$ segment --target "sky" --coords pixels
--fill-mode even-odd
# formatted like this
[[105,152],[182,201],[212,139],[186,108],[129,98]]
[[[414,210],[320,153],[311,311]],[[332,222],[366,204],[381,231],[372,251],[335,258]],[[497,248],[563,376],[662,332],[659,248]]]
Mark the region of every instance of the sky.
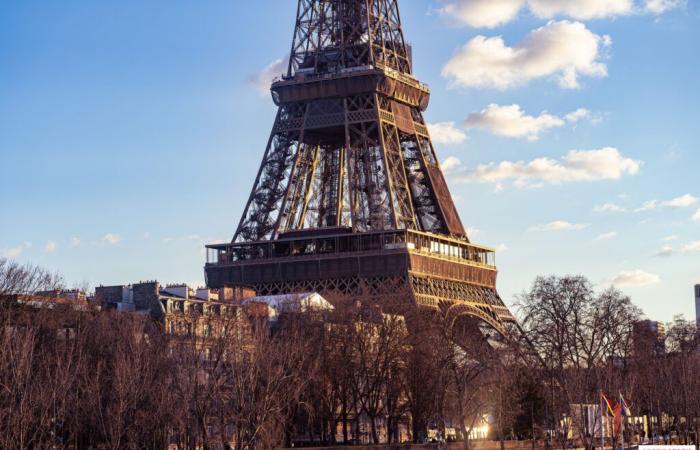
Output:
[[[669,321],[677,314],[693,317],[693,284],[700,283],[700,213],[699,152],[700,5],[694,0],[405,0],[400,3],[405,35],[413,47],[415,76],[430,86],[433,95],[426,116],[455,200],[473,241],[497,248],[500,296],[511,306],[537,275],[586,275],[600,291],[613,284],[625,292],[654,320]],[[0,255],[62,272],[69,285],[109,285],[151,280],[203,284],[204,244],[231,239],[253,182],[276,113],[268,85],[290,48],[296,1],[177,0],[61,1],[0,1]]]

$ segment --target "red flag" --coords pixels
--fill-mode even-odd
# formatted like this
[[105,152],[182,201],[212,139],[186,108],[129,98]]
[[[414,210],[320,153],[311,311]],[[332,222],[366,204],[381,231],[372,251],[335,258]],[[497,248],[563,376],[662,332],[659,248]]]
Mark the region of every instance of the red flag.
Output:
[[614,434],[618,434],[621,430],[622,420],[621,420],[623,409],[622,405],[618,402],[615,407],[614,410],[615,411],[614,418]]

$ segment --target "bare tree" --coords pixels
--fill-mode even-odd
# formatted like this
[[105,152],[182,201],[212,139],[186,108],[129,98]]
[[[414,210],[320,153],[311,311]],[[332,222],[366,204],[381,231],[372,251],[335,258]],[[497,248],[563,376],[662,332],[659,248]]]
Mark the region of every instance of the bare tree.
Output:
[[47,291],[62,288],[64,285],[63,279],[58,275],[50,272],[40,267],[29,264],[23,265],[5,258],[0,258],[0,297],[8,295],[29,295],[39,291]]

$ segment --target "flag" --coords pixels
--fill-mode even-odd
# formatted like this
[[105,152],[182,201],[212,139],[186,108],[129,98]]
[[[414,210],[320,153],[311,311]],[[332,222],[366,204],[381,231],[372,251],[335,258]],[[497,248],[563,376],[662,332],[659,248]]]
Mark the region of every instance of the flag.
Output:
[[619,403],[621,407],[621,415],[625,417],[630,417],[632,414],[627,402],[625,400],[621,393],[619,395]]
[[605,413],[606,417],[609,413],[610,417],[615,415],[615,411],[609,399],[601,392],[602,401],[604,402],[604,407],[607,411]]
[[620,432],[622,424],[622,405],[619,401],[615,406],[614,411],[614,419],[613,426],[614,434],[616,435]]

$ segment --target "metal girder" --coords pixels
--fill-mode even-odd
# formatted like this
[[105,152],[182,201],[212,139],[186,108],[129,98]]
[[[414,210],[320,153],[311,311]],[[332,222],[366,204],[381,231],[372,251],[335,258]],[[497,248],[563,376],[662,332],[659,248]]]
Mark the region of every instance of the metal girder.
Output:
[[[476,317],[503,333],[505,323],[515,320],[496,292],[496,270],[492,251],[470,244],[445,180],[423,116],[431,95],[428,88],[412,76],[410,50],[405,42],[397,0],[299,0],[287,74],[272,83],[272,96],[279,109],[254,185],[230,247],[221,257],[242,259],[213,265],[206,270],[218,283],[251,281],[260,295],[314,290],[335,297],[368,297],[385,300],[400,295],[419,305],[442,309],[452,321],[464,316]],[[337,251],[348,235],[342,234],[330,241],[321,239],[304,245],[290,242],[309,231],[322,234],[339,230],[358,238],[353,245],[381,236],[405,233],[412,242],[398,240],[382,244],[367,255],[308,262],[309,252]],[[257,260],[289,249],[284,275],[279,262]],[[351,271],[362,257],[362,271]],[[401,265],[402,275],[394,273]]]

